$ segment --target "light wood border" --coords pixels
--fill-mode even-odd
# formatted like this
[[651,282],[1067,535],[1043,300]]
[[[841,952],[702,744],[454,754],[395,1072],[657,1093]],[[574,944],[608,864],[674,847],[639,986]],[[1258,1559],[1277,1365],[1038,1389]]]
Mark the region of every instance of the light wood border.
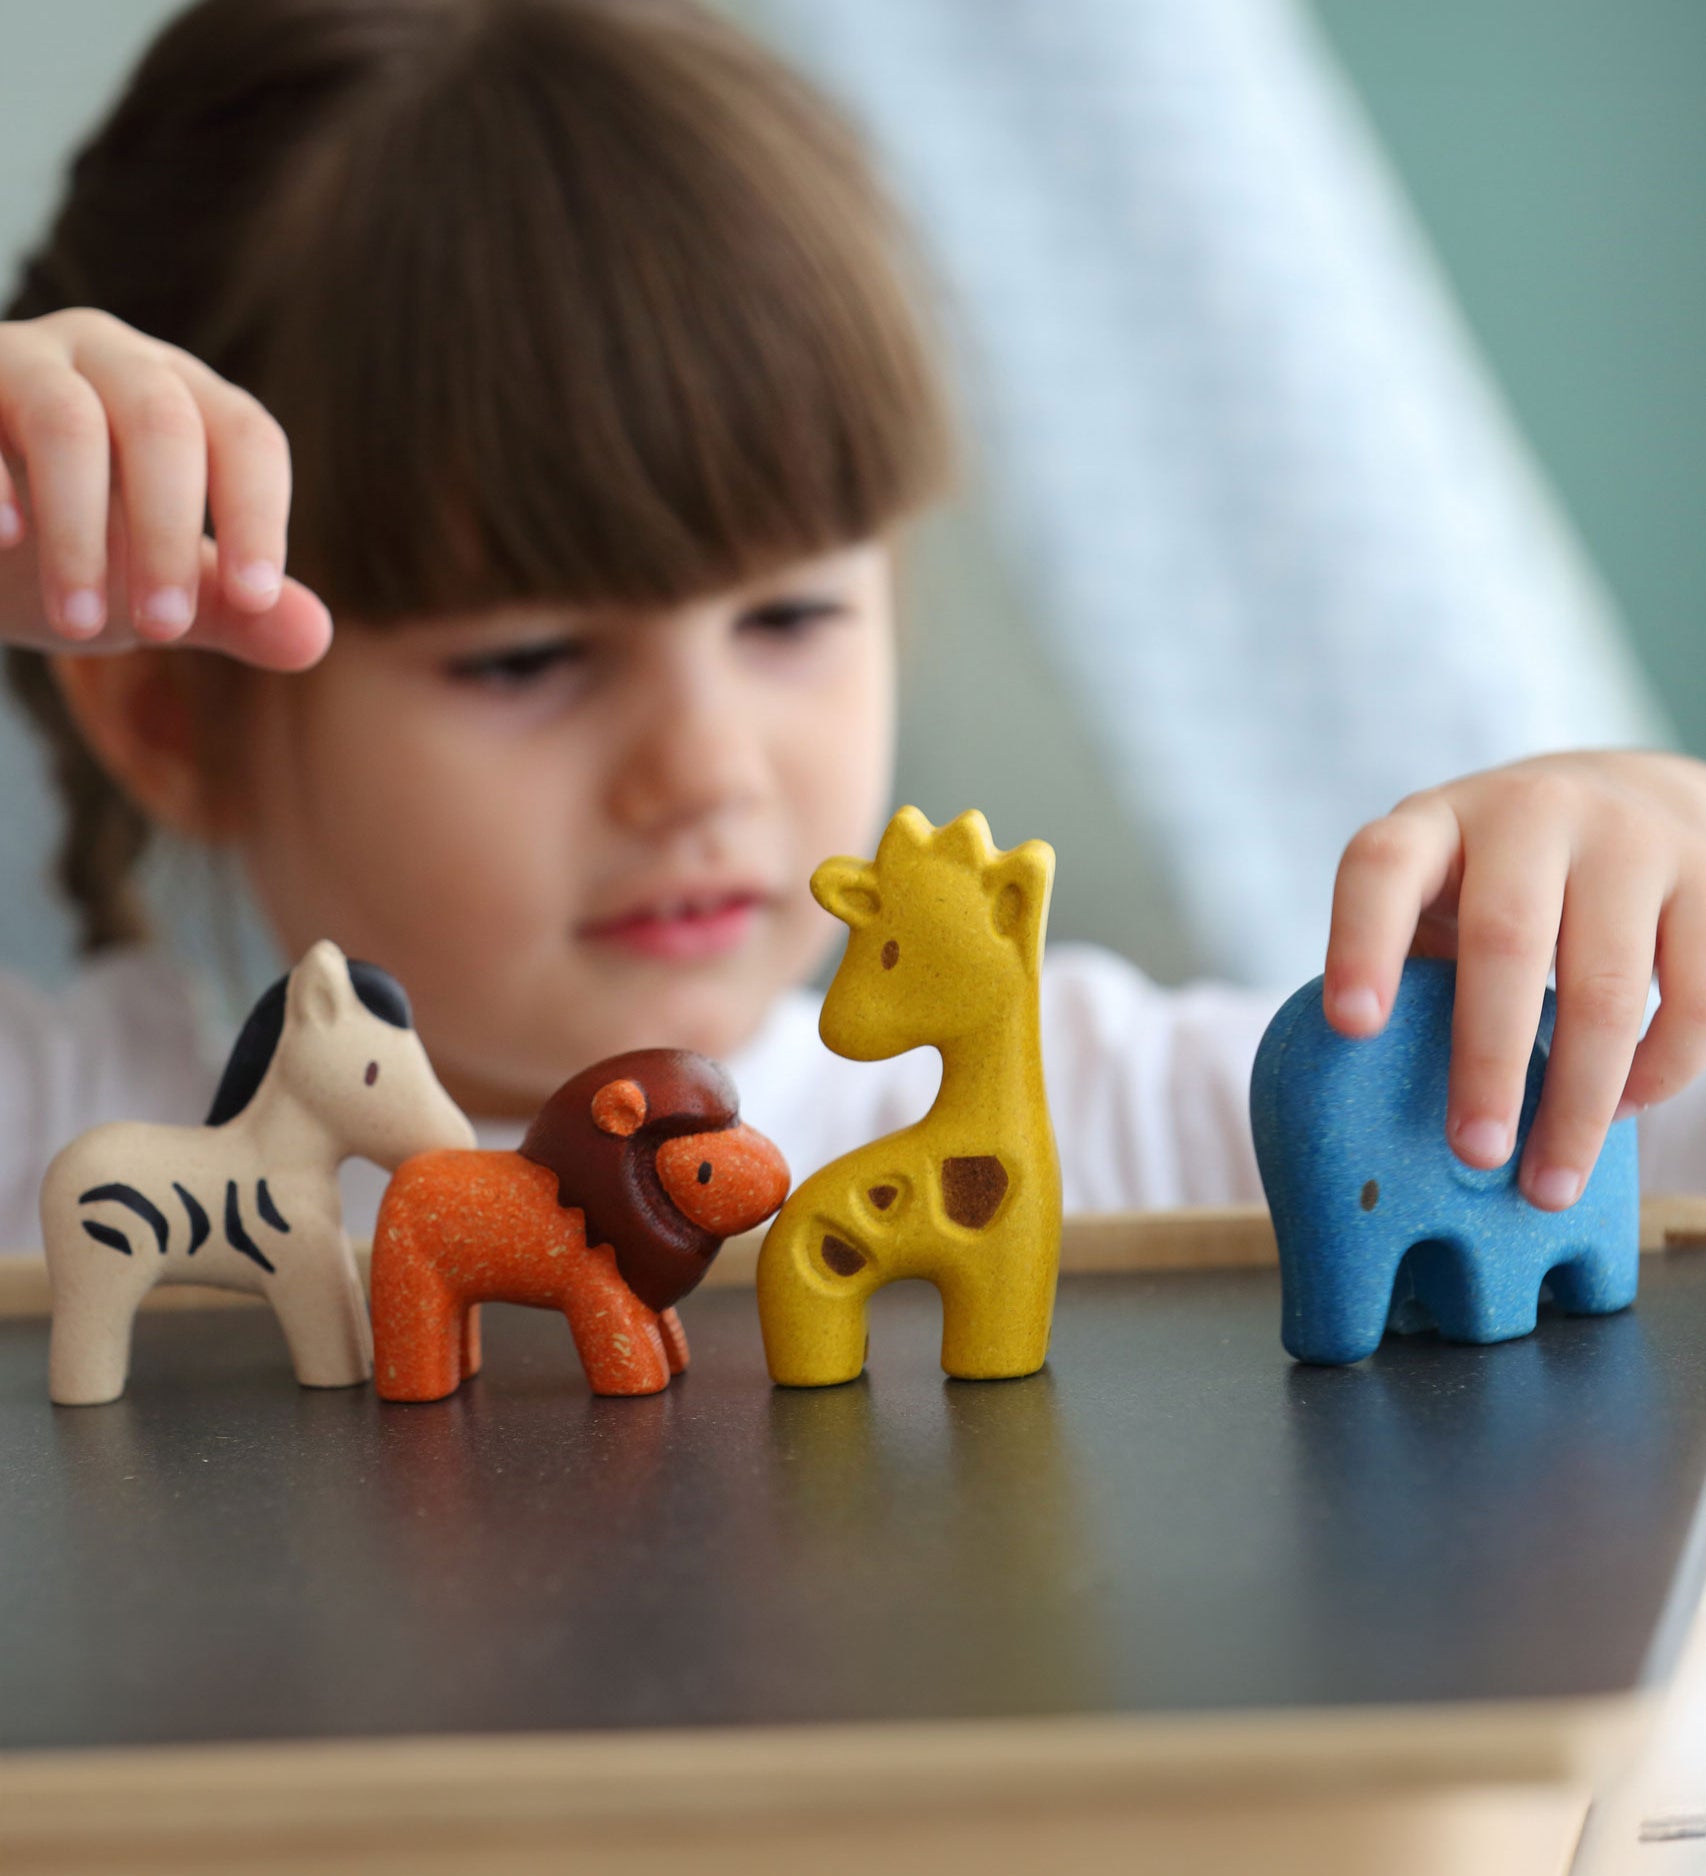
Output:
[[[1189,1208],[1141,1213],[1084,1214],[1065,1219],[1062,1240],[1062,1270],[1073,1274],[1269,1267],[1278,1259],[1268,1210],[1259,1206]],[[1647,1253],[1706,1247],[1706,1195],[1663,1195],[1644,1198],[1641,1207],[1641,1249]],[[48,1315],[50,1298],[44,1262],[39,1254],[0,1255],[0,1318]],[[703,1281],[706,1288],[751,1286],[763,1230],[728,1241]],[[254,1307],[263,1299],[188,1285],[157,1287],[143,1302],[146,1309]],[[365,1281],[368,1250],[361,1244],[356,1253]]]

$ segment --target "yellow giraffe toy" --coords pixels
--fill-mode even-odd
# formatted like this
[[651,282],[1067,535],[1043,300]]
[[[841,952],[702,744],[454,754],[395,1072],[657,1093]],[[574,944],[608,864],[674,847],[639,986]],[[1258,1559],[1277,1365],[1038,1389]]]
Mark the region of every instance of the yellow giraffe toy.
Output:
[[999,852],[982,815],[972,810],[938,830],[915,808],[905,807],[890,822],[873,863],[834,857],[815,869],[810,888],[820,904],[850,927],[846,951],[824,1000],[819,1031],[828,1048],[852,1060],[877,1061],[926,1044],[937,1048],[944,1064],[938,1097],[924,1119],[838,1159],[803,1182],[788,1199],[764,1241],[758,1265],[758,1299],[768,1364],[775,1382],[796,1386],[835,1385],[858,1377],[867,1351],[865,1301],[877,1287],[919,1276],[937,1285],[943,1305],[942,1367],[964,1379],[1011,1378],[1036,1372],[1047,1356],[1059,1258],[1062,1189],[1041,1064],[1038,983],[1055,853],[1039,839]]

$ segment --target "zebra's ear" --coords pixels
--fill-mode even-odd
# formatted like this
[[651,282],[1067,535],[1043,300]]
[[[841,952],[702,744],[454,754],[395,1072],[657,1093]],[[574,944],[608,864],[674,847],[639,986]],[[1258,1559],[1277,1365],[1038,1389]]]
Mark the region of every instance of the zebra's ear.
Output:
[[310,948],[291,975],[288,999],[292,1013],[318,1027],[328,1026],[342,1014],[348,1000],[350,987],[347,965],[342,952],[328,940],[321,940]]

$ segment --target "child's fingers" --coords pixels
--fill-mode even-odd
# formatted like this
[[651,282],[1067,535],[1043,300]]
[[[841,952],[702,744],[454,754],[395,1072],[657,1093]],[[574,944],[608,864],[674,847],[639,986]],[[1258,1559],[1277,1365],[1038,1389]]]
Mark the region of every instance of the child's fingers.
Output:
[[1658,922],[1656,960],[1661,999],[1649,1028],[1636,1049],[1619,1108],[1640,1109],[1678,1093],[1706,1068],[1706,893],[1685,886],[1678,889],[1662,911]]
[[1626,851],[1603,849],[1582,855],[1565,893],[1557,946],[1557,1015],[1540,1104],[1526,1145],[1519,1181],[1527,1198],[1542,1209],[1559,1210],[1575,1202],[1591,1172],[1630,1072],[1652,977],[1654,939],[1666,882],[1657,871]]
[[304,670],[318,661],[331,643],[332,625],[326,606],[304,585],[286,576],[273,605],[261,613],[233,607],[225,597],[215,577],[214,545],[207,541],[202,605],[188,643],[199,649],[213,650],[256,666],[285,672]]
[[1336,875],[1323,993],[1324,1015],[1344,1034],[1361,1037],[1377,1032],[1389,1014],[1404,961],[1423,908],[1432,903],[1448,885],[1462,840],[1457,818],[1445,801],[1424,794],[1402,804],[1391,813],[1361,828],[1347,845]]
[[183,636],[195,618],[201,574],[202,525],[206,509],[207,441],[199,408],[181,377],[166,362],[138,356],[135,344],[96,338],[79,341],[74,353],[76,365],[104,405],[111,427],[127,544],[126,579],[132,625],[140,639],[163,642]]
[[[29,483],[32,526],[37,540],[37,567],[44,613],[53,629],[67,639],[84,642],[98,634],[106,618],[107,563],[106,548],[110,476],[109,433],[105,409],[90,383],[70,365],[62,348],[24,322],[0,324],[0,430]],[[8,479],[9,500],[22,512],[14,481]]]
[[186,353],[174,353],[186,385],[197,402],[206,430],[208,450],[208,494],[214,532],[219,546],[219,582],[226,600],[240,611],[264,613],[278,600],[283,574],[291,485],[290,451],[283,429],[258,400]]
[[1560,919],[1571,855],[1567,824],[1560,818],[1522,812],[1518,809],[1492,818],[1466,838],[1458,911],[1458,952],[1449,1082],[1447,1133],[1452,1148],[1466,1163],[1486,1169],[1503,1164],[1513,1149],[1530,1056],[1537,1030]]

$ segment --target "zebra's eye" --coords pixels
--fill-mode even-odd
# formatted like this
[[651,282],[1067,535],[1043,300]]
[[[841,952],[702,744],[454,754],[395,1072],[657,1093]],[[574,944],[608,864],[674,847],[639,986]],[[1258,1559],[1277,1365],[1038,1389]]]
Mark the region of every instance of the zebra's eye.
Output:
[[702,1185],[707,1184],[712,1180],[713,1170],[711,1162],[700,1162],[697,1173],[697,1181]]
[[364,1078],[365,1085],[371,1087],[377,1081],[379,1074],[379,1064],[375,1061],[370,1061],[366,1068]]

